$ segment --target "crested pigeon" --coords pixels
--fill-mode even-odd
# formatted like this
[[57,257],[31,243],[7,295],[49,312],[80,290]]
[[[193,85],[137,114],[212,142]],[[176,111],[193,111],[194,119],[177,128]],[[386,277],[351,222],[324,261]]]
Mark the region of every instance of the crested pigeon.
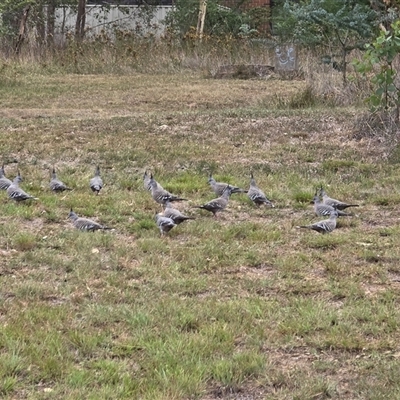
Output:
[[357,204],[350,204],[334,199],[329,197],[323,188],[321,186],[320,191],[320,195],[322,198],[323,205],[324,204],[334,207],[338,210],[343,210],[349,207],[359,207],[359,205]]
[[184,201],[187,199],[181,198],[172,194],[166,190],[154,180],[152,173],[150,176],[151,194],[153,199],[158,203],[164,205],[168,202],[179,201]]
[[97,196],[98,195],[103,186],[103,182],[100,176],[100,169],[98,165],[96,168],[94,177],[90,179],[90,187],[93,192],[96,192]]
[[146,190],[151,191],[150,176],[147,172],[147,170],[145,170],[143,177],[143,181],[144,187]]
[[221,212],[222,211],[227,207],[231,193],[231,186],[227,185],[221,196],[206,203],[200,206],[197,206],[197,208],[204,209],[208,211],[212,212],[214,217],[217,217],[217,213]]
[[156,223],[161,233],[161,235],[163,235],[168,232],[177,225],[172,218],[165,217],[162,213],[158,213],[155,217]]
[[311,203],[314,204],[314,211],[317,216],[329,216],[333,210],[337,211],[338,216],[350,216],[351,214],[346,213],[342,211],[336,209],[335,207],[325,204],[322,203],[318,195],[315,195]]
[[66,190],[72,190],[72,189],[66,186],[62,181],[57,178],[56,172],[54,167],[53,166],[50,183],[49,185],[51,190],[55,192],[62,192]]
[[22,189],[19,187],[19,183],[23,181],[19,171],[18,170],[18,174],[11,184],[7,189],[7,194],[9,198],[18,202],[24,201],[30,199],[37,200],[39,199],[32,196],[27,193]]
[[252,200],[255,205],[259,206],[263,204],[266,204],[267,206],[274,207],[274,206],[264,193],[257,185],[252,172],[251,171],[251,176],[250,187],[247,193],[248,197]]
[[194,220],[195,218],[187,216],[183,214],[178,210],[173,207],[170,203],[171,202],[166,202],[164,211],[163,216],[172,219],[176,225],[178,225],[187,220]]
[[0,189],[3,190],[7,190],[8,188],[12,183],[12,182],[10,179],[6,178],[4,168],[4,163],[0,169]]
[[106,230],[113,229],[100,224],[90,219],[82,217],[78,217],[78,215],[74,212],[72,208],[71,209],[68,216],[68,217],[72,222],[75,228],[84,231],[91,231],[93,232],[97,230]]
[[311,229],[323,234],[332,232],[336,227],[337,223],[338,211],[334,209],[334,210],[330,212],[330,215],[328,219],[322,220],[312,224],[303,226],[300,226],[300,228],[306,228]]
[[[208,182],[211,187],[211,188],[216,195],[221,196],[228,185],[227,183],[219,182],[217,182],[213,177],[211,173],[209,176]],[[235,186],[229,185],[231,189],[231,193],[246,193],[247,191]]]
[[143,176],[143,181],[144,187],[145,189],[151,192],[151,179],[157,183],[157,187],[161,189],[163,189],[161,185],[155,180],[151,172],[150,174],[149,174],[146,169]]

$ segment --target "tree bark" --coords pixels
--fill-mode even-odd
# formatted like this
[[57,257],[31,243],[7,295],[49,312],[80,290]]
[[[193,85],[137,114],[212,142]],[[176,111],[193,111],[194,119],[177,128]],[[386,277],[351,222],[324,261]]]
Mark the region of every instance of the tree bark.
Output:
[[207,0],[200,0],[199,10],[199,14],[198,19],[196,33],[201,41],[203,35],[205,19],[206,14]]
[[344,86],[347,86],[347,61],[346,63],[347,49],[345,48],[343,48],[342,53],[342,77]]
[[79,0],[78,6],[76,23],[75,30],[75,36],[77,40],[79,40],[83,39],[85,31],[85,27],[86,7],[86,0]]
[[23,10],[23,14],[21,19],[20,22],[19,32],[16,45],[15,48],[15,54],[19,54],[22,44],[25,38],[26,24],[31,6],[27,5]]
[[40,47],[45,41],[46,37],[46,32],[45,21],[44,12],[45,10],[43,5],[39,5],[33,9],[34,15],[31,14],[31,20],[35,22],[37,35],[36,39]]
[[47,30],[46,34],[47,38],[47,43],[49,46],[53,45],[54,41],[55,21],[55,0],[52,0],[48,2],[47,9]]

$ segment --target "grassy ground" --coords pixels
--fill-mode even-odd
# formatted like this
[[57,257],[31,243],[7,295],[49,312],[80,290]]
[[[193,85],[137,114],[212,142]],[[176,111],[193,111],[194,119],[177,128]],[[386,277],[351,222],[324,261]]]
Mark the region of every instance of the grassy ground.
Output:
[[[0,86],[0,111],[1,157],[10,178],[19,170],[24,178],[22,187],[40,201],[16,205],[0,192],[0,397],[7,399],[243,399],[392,399],[400,397],[399,329],[400,247],[398,216],[400,197],[398,186],[400,167],[377,140],[353,140],[351,126],[358,109],[291,109],[285,106],[305,90],[303,81],[217,81],[197,75],[167,75],[97,76],[18,74]],[[218,179],[247,188],[252,170],[259,185],[275,203],[275,209],[256,209],[244,195],[233,195],[226,212],[217,219],[193,207],[213,198],[206,181],[210,171]],[[142,175],[146,167],[167,190],[190,199],[178,207],[197,219],[182,224],[162,238],[152,218],[160,208],[143,188]],[[295,228],[317,220],[309,203],[317,186],[322,184],[331,196],[360,204],[353,217],[340,219],[338,229],[326,236]],[[116,229],[111,232],[84,233],[74,230],[67,218],[69,208]],[[49,171],[54,165],[63,181],[75,190],[57,196],[48,190]],[[98,163],[106,186],[98,197],[91,193],[88,183]]]

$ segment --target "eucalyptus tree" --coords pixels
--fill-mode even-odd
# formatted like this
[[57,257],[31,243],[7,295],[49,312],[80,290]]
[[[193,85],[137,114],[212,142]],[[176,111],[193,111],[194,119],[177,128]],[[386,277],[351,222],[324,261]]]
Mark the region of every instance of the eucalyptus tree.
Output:
[[27,19],[28,26],[35,28],[37,41],[41,43],[45,41],[51,45],[54,36],[55,22],[55,12],[57,7],[76,6],[76,0],[0,0],[0,39],[3,45],[8,43],[12,43],[18,35],[20,28],[21,19],[24,15],[24,11],[29,7],[29,15]]
[[343,72],[343,81],[346,82],[346,74],[347,56],[354,49],[364,49],[365,45],[373,38],[380,18],[379,12],[371,7],[369,1],[339,0],[310,0],[301,2],[286,0],[281,3],[274,17],[274,32],[283,40],[289,40],[307,47],[324,49],[327,53],[337,50],[339,54],[339,62],[335,66]]

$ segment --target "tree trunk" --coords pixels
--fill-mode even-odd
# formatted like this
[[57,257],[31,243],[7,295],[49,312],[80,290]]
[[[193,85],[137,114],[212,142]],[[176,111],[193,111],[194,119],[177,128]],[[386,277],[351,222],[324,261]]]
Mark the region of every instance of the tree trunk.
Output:
[[61,32],[60,32],[63,39],[65,36],[65,30],[67,9],[66,6],[62,6],[63,18],[62,17]]
[[204,28],[205,19],[207,3],[207,0],[200,0],[199,11],[197,26],[196,33],[199,36],[200,40],[202,39]]
[[19,32],[15,48],[15,54],[19,54],[21,47],[25,37],[26,25],[27,20],[31,6],[29,5],[28,5],[24,8],[22,17],[20,23]]
[[47,39],[47,44],[50,46],[54,44],[54,40],[55,20],[55,0],[52,0],[48,2],[47,9],[47,29],[46,33]]
[[75,36],[77,40],[79,40],[83,39],[85,31],[85,27],[86,7],[86,0],[79,0],[78,6],[76,23],[75,30]]
[[347,86],[347,61],[346,63],[347,50],[344,46],[343,48],[342,53],[342,72],[343,82],[344,86]]
[[37,34],[36,40],[40,47],[45,41],[46,31],[45,22],[44,11],[45,13],[44,6],[39,4],[38,6],[34,8],[33,13],[34,11],[34,15],[30,17],[35,21]]

